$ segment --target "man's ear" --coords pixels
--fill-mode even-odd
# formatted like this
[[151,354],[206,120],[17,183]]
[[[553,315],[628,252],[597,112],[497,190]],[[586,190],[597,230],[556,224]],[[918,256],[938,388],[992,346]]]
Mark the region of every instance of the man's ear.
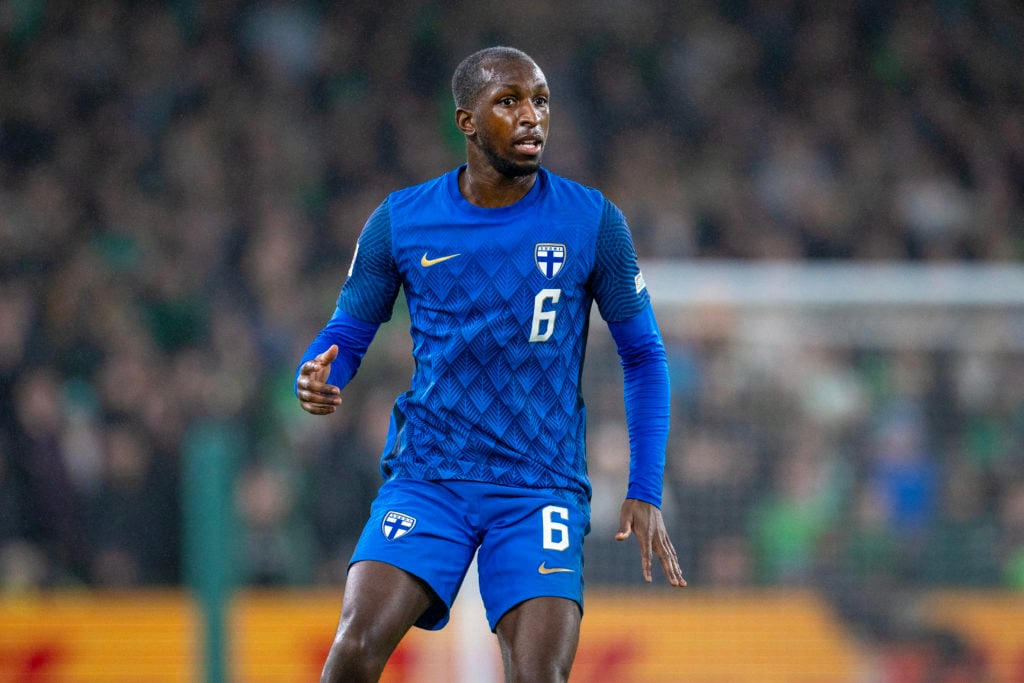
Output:
[[476,130],[472,112],[466,109],[458,108],[455,112],[455,117],[457,126],[466,137],[474,137]]

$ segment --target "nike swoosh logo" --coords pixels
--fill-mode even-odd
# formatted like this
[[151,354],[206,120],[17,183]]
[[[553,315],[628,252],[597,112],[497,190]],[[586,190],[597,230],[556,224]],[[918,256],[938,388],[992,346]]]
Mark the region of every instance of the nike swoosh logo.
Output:
[[550,568],[546,567],[545,562],[542,562],[538,568],[538,572],[543,575],[566,572],[574,572],[574,570],[569,568],[562,568],[558,567]]
[[453,254],[432,259],[428,258],[426,251],[422,257],[420,262],[423,267],[429,267],[442,262],[456,257],[461,254]]

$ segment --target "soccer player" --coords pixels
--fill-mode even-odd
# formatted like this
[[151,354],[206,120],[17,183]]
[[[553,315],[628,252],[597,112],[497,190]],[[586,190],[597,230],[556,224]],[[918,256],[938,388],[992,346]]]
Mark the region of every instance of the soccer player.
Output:
[[583,537],[589,530],[590,487],[585,461],[585,413],[580,384],[592,302],[596,301],[616,343],[624,371],[625,402],[630,441],[630,476],[616,539],[638,537],[643,577],[650,583],[655,554],[671,586],[686,586],[660,511],[670,400],[665,352],[624,216],[601,193],[543,170],[540,160],[549,136],[549,87],[541,70],[527,54],[509,47],[492,47],[470,55],[457,68],[452,79],[456,122],[466,139],[467,163],[434,180],[390,194],[365,223],[332,318],[309,346],[299,366],[295,390],[303,409],[318,416],[333,413],[379,326],[389,319],[400,287],[404,289],[410,313],[415,367],[410,389],[396,399],[380,466],[384,479],[350,563],[338,629],[323,670],[322,681],[377,681],[390,655],[410,627],[441,629],[475,552],[487,619],[499,642],[507,681],[566,681],[577,649],[583,602]]

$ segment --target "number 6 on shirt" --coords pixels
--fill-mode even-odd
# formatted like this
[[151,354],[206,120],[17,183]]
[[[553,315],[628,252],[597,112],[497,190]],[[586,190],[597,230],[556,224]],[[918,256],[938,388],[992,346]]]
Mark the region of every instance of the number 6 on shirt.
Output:
[[[557,304],[560,298],[561,289],[543,289],[535,296],[534,311],[529,342],[545,342],[552,336],[556,314],[556,310],[544,310],[545,301],[550,300],[552,304]],[[545,323],[544,331],[541,333],[541,323]]]

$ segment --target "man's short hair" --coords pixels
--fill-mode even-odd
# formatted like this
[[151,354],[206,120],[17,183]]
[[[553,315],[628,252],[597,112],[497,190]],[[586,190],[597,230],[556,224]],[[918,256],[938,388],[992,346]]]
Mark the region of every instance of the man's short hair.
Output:
[[455,107],[463,109],[471,109],[476,98],[487,84],[485,79],[483,67],[488,62],[506,63],[516,61],[535,62],[527,53],[515,48],[503,46],[496,46],[480,50],[466,57],[457,67],[452,77],[452,91]]

